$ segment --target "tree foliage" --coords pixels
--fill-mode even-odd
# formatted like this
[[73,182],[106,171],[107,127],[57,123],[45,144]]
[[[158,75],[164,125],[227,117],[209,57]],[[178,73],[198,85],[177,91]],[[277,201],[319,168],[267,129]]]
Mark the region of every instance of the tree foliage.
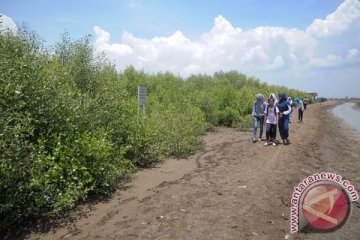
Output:
[[[302,97],[306,96],[302,92],[265,84],[235,71],[217,73],[212,76],[204,75],[194,75],[185,80],[170,73],[147,74],[130,66],[120,73],[106,59],[94,55],[89,36],[73,42],[67,33],[51,50],[46,50],[37,36],[26,30],[20,30],[16,35],[5,31],[0,33],[0,190],[0,212],[1,232],[29,217],[73,207],[78,201],[86,199],[92,193],[106,194],[116,187],[117,183],[135,167],[148,167],[167,156],[184,156],[202,147],[201,135],[211,126],[247,127],[251,120],[250,116],[255,94],[261,91],[265,96],[272,92],[286,91],[288,95]],[[148,106],[145,114],[138,114],[136,89],[139,84],[148,89]]]

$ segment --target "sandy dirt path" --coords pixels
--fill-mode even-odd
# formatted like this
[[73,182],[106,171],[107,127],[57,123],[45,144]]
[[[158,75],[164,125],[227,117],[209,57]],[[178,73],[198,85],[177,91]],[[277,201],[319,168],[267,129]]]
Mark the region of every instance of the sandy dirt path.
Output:
[[[314,173],[324,171],[337,172],[348,179],[360,191],[360,144],[354,137],[356,133],[338,119],[331,115],[330,110],[335,103],[328,103],[320,105],[310,105],[304,114],[304,123],[293,122],[290,127],[290,139],[293,144],[286,146],[263,146],[263,143],[251,143],[251,132],[245,132],[234,129],[220,128],[203,136],[206,144],[203,150],[185,159],[169,159],[157,167],[138,172],[130,183],[126,184],[125,189],[117,191],[110,200],[91,205],[83,205],[71,213],[72,218],[50,229],[30,233],[26,237],[32,239],[189,239],[283,239],[290,233],[289,222],[290,200],[293,189],[302,179]],[[290,234],[288,239],[360,239],[360,204],[354,203],[352,215],[346,224],[336,232],[328,234]]]

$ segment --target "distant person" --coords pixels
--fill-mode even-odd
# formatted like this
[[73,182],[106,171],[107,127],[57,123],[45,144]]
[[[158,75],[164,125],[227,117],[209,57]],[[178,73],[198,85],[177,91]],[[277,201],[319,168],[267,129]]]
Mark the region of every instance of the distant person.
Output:
[[278,123],[279,115],[279,109],[274,104],[274,100],[273,98],[269,98],[267,107],[265,109],[265,114],[266,134],[266,142],[264,145],[266,146],[271,144],[275,146],[276,145],[275,141],[276,135],[276,127]]
[[292,121],[292,114],[294,107],[293,106],[293,102],[291,97],[288,97],[287,100],[291,108],[291,111],[289,115],[289,123],[293,122]]
[[280,93],[279,96],[279,102],[278,106],[279,112],[279,119],[278,123],[280,135],[284,145],[288,145],[290,142],[288,136],[289,138],[289,115],[291,112],[291,107],[288,102],[286,97],[285,93]]
[[257,128],[260,127],[260,132],[259,136],[258,141],[261,142],[262,134],[263,134],[264,116],[264,112],[266,105],[264,96],[262,94],[258,93],[257,95],[256,93],[256,100],[254,103],[252,113],[254,122],[253,137],[253,142],[256,142]]
[[322,102],[320,98],[317,98],[316,101],[318,101],[318,102],[321,106],[321,102]]
[[303,99],[304,109],[305,110],[306,110],[308,103],[308,101],[306,97]]
[[297,98],[293,101],[297,104],[298,110],[298,119],[300,123],[302,123],[303,117],[303,113],[305,109],[304,105],[302,100],[298,98]]

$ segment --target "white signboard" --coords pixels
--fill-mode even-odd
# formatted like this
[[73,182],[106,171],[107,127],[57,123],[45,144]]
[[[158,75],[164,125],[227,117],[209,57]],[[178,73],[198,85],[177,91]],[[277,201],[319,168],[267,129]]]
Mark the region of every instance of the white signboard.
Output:
[[140,112],[142,106],[143,110],[144,113],[146,108],[147,91],[145,87],[139,86],[138,87],[138,112]]

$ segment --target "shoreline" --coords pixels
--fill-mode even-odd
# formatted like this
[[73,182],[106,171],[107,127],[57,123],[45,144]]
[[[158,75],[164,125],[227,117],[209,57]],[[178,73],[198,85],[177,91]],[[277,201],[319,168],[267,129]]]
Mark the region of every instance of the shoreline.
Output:
[[354,102],[355,104],[353,107],[354,110],[360,111],[360,101],[356,101]]
[[[330,109],[329,111],[331,112],[334,117],[340,120],[342,125],[347,127],[349,128],[351,132],[356,133],[357,140],[358,139],[360,139],[360,128],[358,124],[360,117],[360,113],[359,109],[360,108],[356,109],[358,105],[353,102],[343,102],[345,103],[338,104]],[[350,103],[353,106],[349,106]]]

